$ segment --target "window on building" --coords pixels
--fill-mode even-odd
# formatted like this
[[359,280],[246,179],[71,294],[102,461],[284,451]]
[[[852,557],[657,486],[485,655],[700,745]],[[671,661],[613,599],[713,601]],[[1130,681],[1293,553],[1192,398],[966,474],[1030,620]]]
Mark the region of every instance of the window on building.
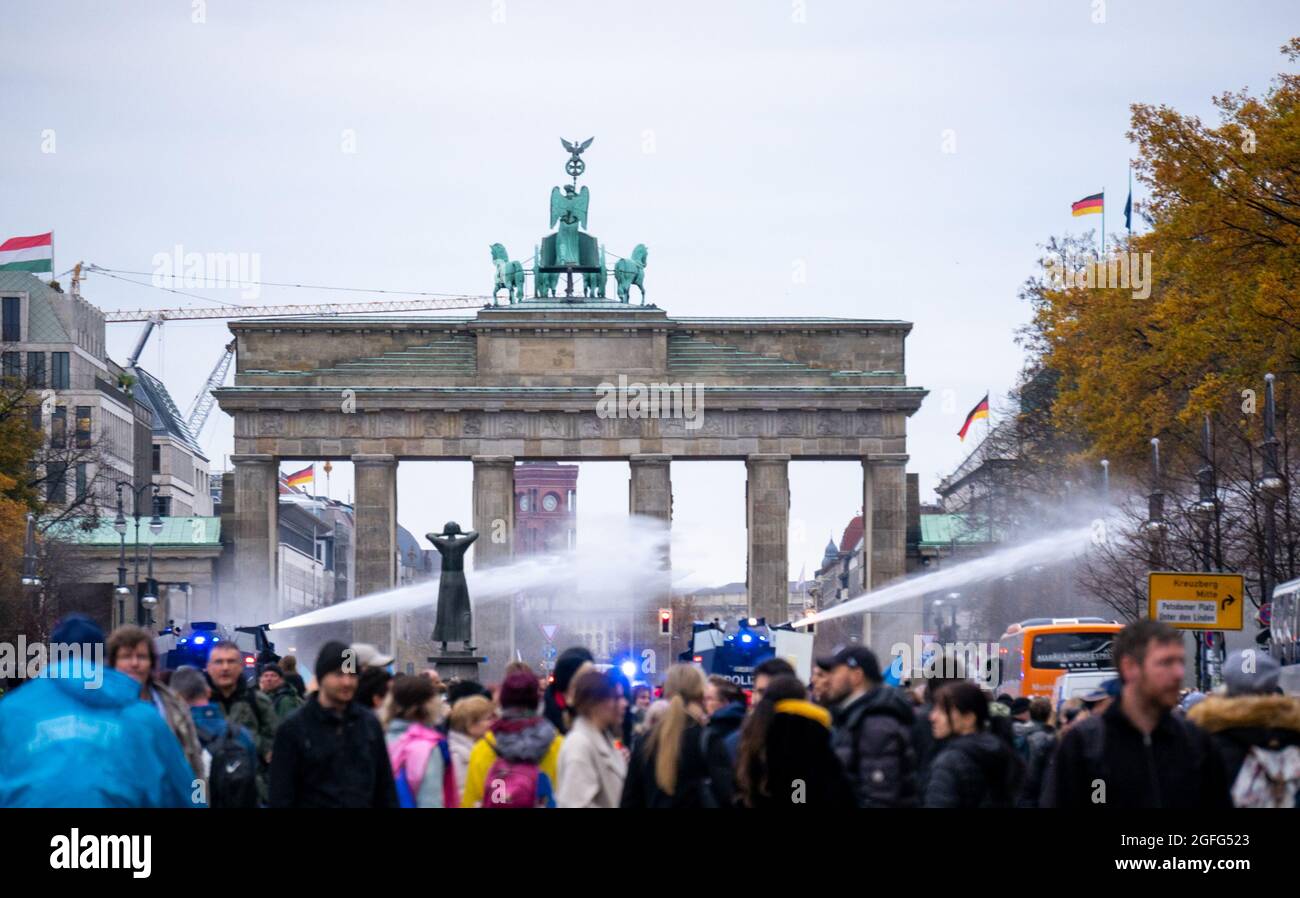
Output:
[[66,465],[51,463],[47,468],[47,493],[46,498],[48,503],[63,505],[67,500]]
[[51,389],[70,389],[70,354],[66,352],[52,352]]
[[155,443],[151,448],[151,468],[153,474],[161,473],[161,446]]
[[87,464],[83,462],[76,465],[76,499],[79,503],[86,498],[88,486],[88,477]]
[[171,496],[155,496],[153,499],[153,513],[161,517],[171,517]]
[[75,445],[79,448],[89,448],[92,444],[92,411],[90,406],[77,406],[75,422]]
[[9,343],[16,343],[21,342],[21,297],[3,297],[2,325],[0,329],[0,342]]
[[22,353],[15,351],[7,351],[2,353],[2,366],[0,366],[0,375],[7,379],[18,379],[22,377]]
[[50,444],[53,448],[64,449],[67,445],[66,433],[67,417],[67,406],[59,405],[53,409],[51,416],[51,427]]
[[27,383],[29,387],[43,390],[46,386],[46,357],[44,352],[27,352]]
[[41,405],[37,404],[29,408],[29,422],[32,429],[37,432],[43,434],[43,414]]

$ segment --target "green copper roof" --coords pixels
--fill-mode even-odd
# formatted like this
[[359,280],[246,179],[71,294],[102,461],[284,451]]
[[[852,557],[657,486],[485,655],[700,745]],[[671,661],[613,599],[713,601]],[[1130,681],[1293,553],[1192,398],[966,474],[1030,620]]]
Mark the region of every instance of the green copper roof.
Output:
[[[156,536],[149,529],[149,517],[141,515],[139,531],[139,542],[142,547],[152,544],[157,547],[220,547],[221,521],[219,517],[163,517],[163,530]],[[85,518],[64,522],[50,529],[54,535],[88,547],[118,547],[122,538],[113,526],[113,515],[99,517],[98,526],[90,530],[81,529]],[[135,520],[128,515],[125,534],[128,551],[134,546],[136,539]]]
[[981,526],[973,526],[963,514],[922,514],[920,518],[921,530],[920,546],[940,546],[958,544],[976,544],[988,542],[986,530]]

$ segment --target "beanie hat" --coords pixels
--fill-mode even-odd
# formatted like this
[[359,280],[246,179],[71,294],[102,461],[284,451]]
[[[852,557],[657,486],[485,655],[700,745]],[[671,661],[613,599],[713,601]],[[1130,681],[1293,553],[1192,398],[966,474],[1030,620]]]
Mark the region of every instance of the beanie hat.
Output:
[[517,671],[508,675],[500,686],[498,702],[504,708],[523,708],[534,711],[537,709],[540,699],[539,683],[537,677],[524,671]]
[[104,643],[105,639],[104,632],[95,621],[83,614],[76,613],[65,616],[57,623],[50,637],[51,643],[68,644]]
[[356,673],[356,660],[347,644],[337,641],[329,641],[321,648],[318,654],[315,667],[315,676],[318,683],[328,674],[344,670],[345,662],[351,662],[352,668],[349,672]]
[[563,651],[557,659],[554,671],[554,691],[561,695],[565,694],[568,690],[571,680],[583,663],[594,661],[592,653],[584,647],[573,647]]
[[1230,696],[1261,694],[1273,694],[1279,692],[1280,665],[1276,659],[1261,650],[1249,649],[1235,651],[1226,659],[1223,668],[1223,678]]

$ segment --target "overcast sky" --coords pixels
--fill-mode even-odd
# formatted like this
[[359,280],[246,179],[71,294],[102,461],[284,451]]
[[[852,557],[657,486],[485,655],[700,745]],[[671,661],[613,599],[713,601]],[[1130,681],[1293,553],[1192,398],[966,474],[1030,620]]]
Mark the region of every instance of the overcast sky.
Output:
[[[0,238],[54,230],[59,272],[78,260],[149,273],[155,254],[173,251],[256,253],[262,280],[481,295],[492,286],[487,244],[500,241],[519,259],[546,230],[549,189],[564,181],[560,137],[597,139],[587,154],[591,231],[619,255],[648,244],[647,296],[671,315],[810,315],[908,320],[907,377],[931,395],[909,424],[910,470],[920,474],[923,497],[971,449],[954,436],[966,411],[989,389],[996,409],[1023,363],[1013,335],[1029,314],[1016,295],[1046,237],[1098,225],[1098,218],[1070,219],[1070,202],[1106,187],[1109,230],[1121,229],[1130,145],[1124,136],[1132,102],[1163,103],[1213,119],[1209,97],[1229,89],[1262,90],[1284,62],[1276,50],[1296,31],[1295,3],[1067,0],[982,3],[749,0],[639,4],[513,0],[453,2],[96,2],[8,4],[0,37],[4,94],[0,130]],[[743,463],[675,464],[677,562],[698,583],[744,578]],[[827,538],[861,507],[860,466],[852,463],[792,464],[791,578],[816,567]],[[230,336],[223,322],[173,322],[155,336],[142,359],[186,408]],[[402,467],[399,521],[418,535],[470,513],[468,463],[420,463]],[[579,476],[581,518],[626,509],[626,464],[587,463]],[[106,310],[212,304],[95,276],[84,284],[85,297]],[[230,419],[217,412],[202,439],[218,469],[233,446]],[[348,295],[266,287],[255,303],[334,301]],[[124,362],[139,326],[111,325],[108,351]],[[335,497],[348,498],[352,471],[338,464],[330,483]],[[236,289],[192,289],[217,301],[244,302]]]

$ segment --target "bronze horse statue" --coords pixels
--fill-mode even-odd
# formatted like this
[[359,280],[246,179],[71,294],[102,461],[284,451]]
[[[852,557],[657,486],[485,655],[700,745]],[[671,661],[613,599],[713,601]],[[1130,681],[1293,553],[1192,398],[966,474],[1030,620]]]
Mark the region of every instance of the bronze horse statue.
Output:
[[619,259],[613,272],[617,282],[618,297],[620,302],[626,303],[630,302],[630,290],[633,285],[641,291],[642,305],[645,305],[644,272],[647,262],[647,250],[644,244],[638,244],[632,252],[630,259]]
[[499,243],[493,243],[490,248],[496,272],[492,298],[495,305],[497,298],[497,293],[502,289],[508,289],[508,303],[521,301],[525,298],[524,289],[525,268],[520,262],[510,260],[505,247]]

